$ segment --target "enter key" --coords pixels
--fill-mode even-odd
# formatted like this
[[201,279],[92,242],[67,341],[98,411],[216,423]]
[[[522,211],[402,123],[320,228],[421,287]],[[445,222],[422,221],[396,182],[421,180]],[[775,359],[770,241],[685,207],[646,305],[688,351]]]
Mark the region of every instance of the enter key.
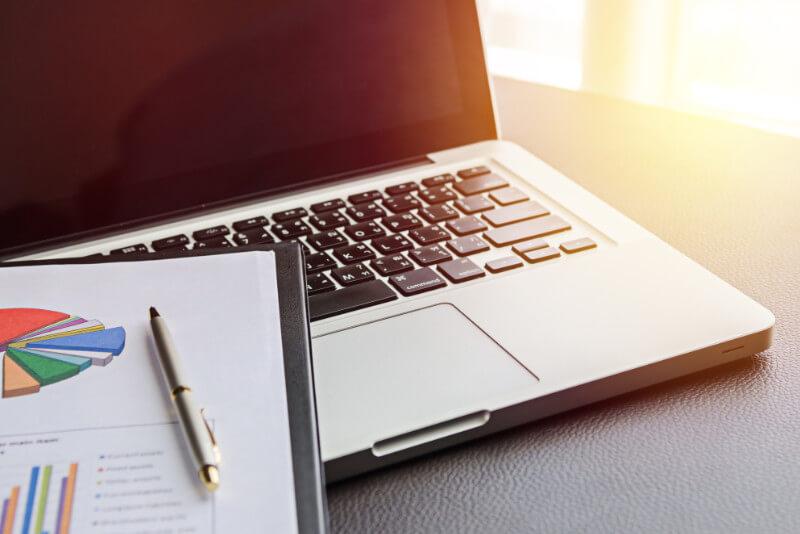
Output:
[[488,211],[483,214],[483,218],[495,227],[504,226],[510,224],[550,214],[548,210],[536,201],[527,201],[521,203]]

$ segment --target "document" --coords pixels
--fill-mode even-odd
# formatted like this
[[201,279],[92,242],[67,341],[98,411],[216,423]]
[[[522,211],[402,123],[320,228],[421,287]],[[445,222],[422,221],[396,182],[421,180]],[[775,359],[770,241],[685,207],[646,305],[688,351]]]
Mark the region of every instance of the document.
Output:
[[[161,260],[75,265],[9,267],[0,269],[0,384],[0,534],[169,533],[223,534],[257,532],[297,532],[295,499],[274,253],[266,251]],[[222,453],[219,489],[213,494],[204,489],[191,462],[160,371],[149,324],[148,307],[155,306],[167,320],[195,396],[206,415]]]

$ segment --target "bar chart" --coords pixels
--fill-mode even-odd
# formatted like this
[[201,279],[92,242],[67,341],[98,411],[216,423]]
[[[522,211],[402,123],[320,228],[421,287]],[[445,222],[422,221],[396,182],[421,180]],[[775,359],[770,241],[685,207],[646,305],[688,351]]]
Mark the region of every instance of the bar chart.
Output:
[[75,431],[0,438],[0,534],[33,534],[142,533],[172,532],[213,534],[213,497],[199,488],[197,478],[183,451],[177,424],[163,424]]
[[[0,534],[11,534],[16,531],[15,522],[22,520],[19,526],[21,534],[69,534],[78,468],[77,462],[67,465],[55,465],[33,466],[30,471],[28,482],[24,485],[13,486],[10,492],[2,502],[2,515],[0,515]],[[61,471],[65,471],[64,476],[58,476]],[[56,474],[54,478],[54,466]]]

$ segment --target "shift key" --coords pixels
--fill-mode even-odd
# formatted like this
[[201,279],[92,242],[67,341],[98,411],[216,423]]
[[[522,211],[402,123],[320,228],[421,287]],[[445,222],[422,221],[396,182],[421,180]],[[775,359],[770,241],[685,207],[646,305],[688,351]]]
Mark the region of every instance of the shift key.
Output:
[[497,228],[488,231],[484,233],[484,237],[495,246],[500,247],[517,243],[525,240],[543,236],[571,229],[570,224],[560,217],[556,215],[549,215]]

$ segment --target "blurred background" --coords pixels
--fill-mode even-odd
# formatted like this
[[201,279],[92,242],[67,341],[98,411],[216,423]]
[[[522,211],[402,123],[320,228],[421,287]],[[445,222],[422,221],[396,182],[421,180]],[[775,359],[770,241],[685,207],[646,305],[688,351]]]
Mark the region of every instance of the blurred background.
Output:
[[575,90],[596,93],[636,102],[724,119],[800,138],[800,0],[478,0],[488,49],[488,64],[492,74]]

